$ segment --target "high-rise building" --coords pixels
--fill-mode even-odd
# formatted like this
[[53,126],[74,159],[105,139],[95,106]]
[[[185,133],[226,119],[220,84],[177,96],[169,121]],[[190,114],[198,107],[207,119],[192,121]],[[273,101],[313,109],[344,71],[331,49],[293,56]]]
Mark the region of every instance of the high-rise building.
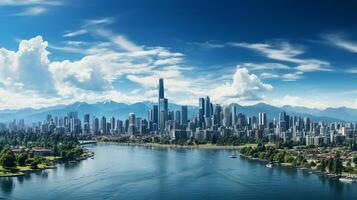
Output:
[[106,117],[104,116],[102,116],[101,121],[101,133],[103,134],[107,134],[107,126]]
[[122,121],[118,119],[116,123],[117,124],[116,127],[116,132],[118,133],[122,133],[123,131],[123,121]]
[[205,109],[205,99],[203,98],[199,98],[199,108],[198,119],[199,127],[203,127],[204,123]]
[[89,134],[90,132],[90,116],[89,114],[85,114],[84,116],[83,127],[83,133],[85,134]]
[[129,122],[128,130],[128,134],[130,135],[134,135],[136,132],[136,125],[135,127],[136,122],[136,118],[134,113],[130,113],[129,116],[128,124]]
[[99,119],[98,118],[94,116],[93,118],[92,127],[92,132],[95,136],[96,135],[100,133],[99,123]]
[[158,106],[157,105],[153,105],[153,109],[151,110],[153,110],[153,114],[152,119],[153,123],[157,125],[158,123]]
[[164,83],[162,78],[160,78],[159,81],[158,89],[159,95],[159,99],[161,99],[165,98],[164,95]]
[[232,126],[231,125],[231,118],[230,120],[231,116],[229,111],[229,107],[227,106],[225,106],[223,110],[223,126],[228,127]]
[[259,128],[261,129],[265,129],[267,126],[267,117],[266,113],[262,112],[263,113],[259,113]]
[[222,107],[218,104],[216,104],[214,108],[214,116],[213,114],[214,121],[213,119],[214,125],[221,125],[222,123]]
[[187,106],[181,106],[181,124],[183,125],[187,125],[188,119],[188,110]]
[[168,100],[165,98],[164,93],[164,82],[162,78],[160,78],[159,81],[158,88],[159,94],[158,105],[159,103],[158,114],[158,126],[160,130],[161,130],[165,129],[165,125],[167,120],[168,112]]
[[203,109],[204,109],[204,115],[206,118],[210,118],[211,116],[211,107],[210,98],[207,96],[205,99],[204,103],[205,105]]
[[148,113],[147,118],[147,120],[150,121],[154,120],[153,119],[153,110],[151,109],[149,109],[147,115]]
[[286,123],[289,123],[285,121],[286,119],[286,113],[283,111],[279,113],[279,117],[278,122],[279,120],[278,124],[279,128],[280,131],[285,132],[286,130]]
[[116,122],[116,121],[114,117],[112,117],[110,123],[110,133],[113,134],[114,134],[116,129],[115,130]]
[[179,124],[181,123],[181,113],[178,109],[175,113],[175,122]]
[[164,99],[160,99],[159,102],[159,129],[161,130],[165,129],[165,125],[167,120],[168,114],[168,101],[165,97]]
[[232,104],[232,124],[235,125],[237,124],[237,108],[235,104]]

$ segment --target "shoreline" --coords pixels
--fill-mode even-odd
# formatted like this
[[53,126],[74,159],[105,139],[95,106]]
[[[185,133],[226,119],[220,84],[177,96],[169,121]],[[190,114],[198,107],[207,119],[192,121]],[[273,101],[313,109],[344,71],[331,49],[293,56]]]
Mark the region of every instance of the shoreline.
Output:
[[124,146],[133,146],[150,147],[165,148],[184,149],[198,149],[217,150],[239,150],[246,146],[242,145],[244,146],[231,146],[211,145],[183,145],[169,144],[149,143],[130,143],[126,142],[104,141],[98,141],[98,143],[109,143],[116,144]]
[[[55,169],[58,167],[55,165],[60,163],[58,162],[77,162],[90,158],[94,156],[94,152],[88,151],[84,153],[79,157],[71,161],[61,161],[61,159],[55,159],[51,162],[53,162],[53,165],[40,167],[36,169],[27,168],[25,169],[19,169],[19,171],[18,172],[14,172],[7,173],[1,172],[4,174],[0,174],[0,178],[13,177],[17,177],[24,176],[27,174],[40,171],[51,169]],[[23,167],[22,165],[21,167]]]
[[[281,163],[274,161],[273,164],[283,168],[289,168],[299,170],[321,176],[332,179],[339,178],[344,178],[349,177],[345,175],[341,175],[331,174],[327,172],[322,172],[318,170],[309,168],[295,166],[290,163]],[[255,158],[250,156],[242,155],[244,154],[239,154],[242,158],[253,161],[257,161],[267,163],[271,162],[265,159]]]

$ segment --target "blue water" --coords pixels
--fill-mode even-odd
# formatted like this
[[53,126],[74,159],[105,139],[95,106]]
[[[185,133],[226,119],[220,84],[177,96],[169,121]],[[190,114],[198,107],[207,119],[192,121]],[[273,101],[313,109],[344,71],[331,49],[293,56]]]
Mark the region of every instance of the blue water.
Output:
[[57,169],[30,174],[23,177],[5,178],[0,178],[0,197],[7,199],[121,199],[140,200],[163,199],[168,200],[183,199],[187,200],[216,199],[287,199],[291,200],[296,199],[302,200],[313,199],[357,199],[357,184],[348,184],[298,170],[279,167],[266,168],[264,163],[249,160],[242,158],[233,159],[228,156],[235,152],[228,150],[182,149],[172,149],[124,146],[112,144],[97,144],[86,147],[95,152],[95,158],[85,160],[75,164],[58,164]]

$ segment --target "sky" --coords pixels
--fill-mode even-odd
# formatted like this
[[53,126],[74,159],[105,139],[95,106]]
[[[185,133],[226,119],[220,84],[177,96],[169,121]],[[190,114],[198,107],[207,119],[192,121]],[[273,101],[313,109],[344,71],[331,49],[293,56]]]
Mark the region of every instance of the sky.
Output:
[[166,95],[170,102],[197,106],[199,97],[210,96],[214,103],[226,104],[233,103],[248,105],[262,102],[278,106],[288,105],[322,109],[342,106],[357,108],[357,1],[341,1],[273,0],[267,1],[249,0],[205,0],[154,0],[150,1],[138,0],[67,0],[0,0],[0,109],[17,109],[29,107],[37,108],[83,101],[90,103],[106,100],[128,103],[147,101],[157,101],[158,96],[157,87],[158,78],[164,78]]

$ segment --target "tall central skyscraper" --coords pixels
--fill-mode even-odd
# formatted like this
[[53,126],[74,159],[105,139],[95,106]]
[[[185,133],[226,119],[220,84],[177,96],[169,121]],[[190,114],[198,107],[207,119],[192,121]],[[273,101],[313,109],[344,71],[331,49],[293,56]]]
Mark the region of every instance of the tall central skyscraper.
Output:
[[159,93],[159,97],[158,101],[159,107],[158,111],[159,129],[161,130],[165,129],[165,125],[167,120],[168,110],[168,101],[164,96],[164,83],[162,78],[160,78],[159,81],[158,89]]
[[159,81],[158,89],[159,93],[159,99],[164,99],[164,83],[162,78],[160,78]]

